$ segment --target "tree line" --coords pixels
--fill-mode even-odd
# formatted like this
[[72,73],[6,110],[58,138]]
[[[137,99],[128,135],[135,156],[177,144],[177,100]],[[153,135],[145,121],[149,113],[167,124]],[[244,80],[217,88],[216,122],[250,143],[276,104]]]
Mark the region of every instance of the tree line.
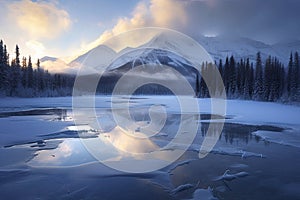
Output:
[[0,44],[0,96],[25,97],[39,97],[46,96],[44,97],[59,96],[66,96],[71,95],[74,81],[75,77],[71,75],[63,74],[53,74],[48,71],[41,68],[39,58],[34,65],[30,56],[28,58],[24,57],[20,58],[20,51],[18,45],[16,45],[15,50],[15,57],[10,60],[6,45],[5,45],[1,39]]
[[[225,58],[225,62],[224,64],[221,58],[218,63],[215,63],[217,66],[223,81],[227,98],[232,99],[241,99],[263,101],[300,102],[300,75],[299,56],[298,52],[291,53],[287,69],[276,57],[269,56],[263,63],[260,52],[257,52],[255,65],[250,62],[249,58],[237,61],[233,56]],[[202,77],[199,82],[199,97],[210,97],[209,92],[205,81]],[[201,73],[211,74],[211,76],[214,76],[209,65],[202,65],[202,69]],[[223,91],[216,91],[216,88],[210,88],[210,92],[225,92]],[[213,81],[218,80],[214,77],[210,77],[209,81]],[[218,83],[209,83],[209,85],[218,85]]]
[[[241,99],[263,101],[300,102],[300,68],[298,52],[291,53],[288,65],[285,69],[284,65],[275,57],[269,56],[266,60],[262,60],[260,52],[258,52],[255,63],[251,62],[249,58],[237,60],[232,56],[226,58],[224,63],[222,59],[215,63],[220,74],[226,91],[217,91],[221,83],[216,83],[216,80],[220,80],[215,77],[217,74],[209,64],[202,64],[201,74],[206,74],[209,79],[205,80],[200,75],[197,75],[195,88],[196,96],[203,98],[209,97],[210,93],[225,92],[228,99]],[[15,48],[15,56],[10,60],[6,46],[1,39],[0,44],[0,96],[36,97],[47,96],[45,97],[58,96],[71,96],[75,79],[75,75],[61,74],[54,74],[42,68],[38,59],[36,63],[32,63],[31,57],[20,57],[20,51],[17,44]],[[97,89],[98,93],[110,94],[114,88],[105,88],[105,84],[100,84]],[[153,89],[153,94],[163,95],[164,93],[159,91],[158,87],[151,87],[151,92]],[[110,83],[114,81],[109,78],[104,81]],[[207,84],[212,86],[209,92]],[[171,92],[163,90],[167,95]]]

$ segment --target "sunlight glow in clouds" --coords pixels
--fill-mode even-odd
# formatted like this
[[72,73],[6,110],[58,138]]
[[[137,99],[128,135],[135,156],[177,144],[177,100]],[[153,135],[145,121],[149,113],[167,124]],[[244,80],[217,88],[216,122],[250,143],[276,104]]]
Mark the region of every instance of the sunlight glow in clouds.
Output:
[[[131,14],[131,17],[125,17],[119,18],[117,22],[113,27],[113,28],[105,31],[95,40],[89,43],[82,43],[80,49],[75,51],[75,55],[65,62],[70,61],[74,59],[78,56],[96,47],[106,41],[112,37],[124,32],[129,31],[133,29],[147,27],[160,27],[171,28],[184,27],[187,22],[187,15],[184,1],[164,0],[150,0],[150,2],[140,1],[136,6]],[[126,39],[126,43],[127,42],[134,45],[130,47],[135,47],[140,45],[144,43],[144,40],[140,41],[137,39],[148,37],[149,39],[153,37],[157,32],[148,32],[146,37],[144,34],[142,38],[140,35],[132,35],[132,37]],[[66,70],[69,67],[60,61],[57,64],[57,61],[48,61],[42,64],[45,68],[52,69],[56,71]],[[118,48],[123,45],[118,43],[121,41],[116,41],[115,44],[110,44],[110,47],[117,51],[122,50]]]
[[[20,48],[21,56],[31,56],[34,62],[43,56],[58,57],[68,63],[88,51],[114,36],[133,29],[147,27],[158,27],[174,29],[195,38],[201,35],[210,36],[223,36],[244,37],[272,44],[282,41],[291,40],[299,40],[300,30],[298,23],[300,1],[292,0],[287,1],[279,0],[163,0],[139,0],[121,1],[113,0],[109,1],[105,0],[92,1],[80,0],[73,1],[57,0],[0,0],[0,37],[7,46],[12,59],[15,55],[14,50],[16,43]],[[140,44],[139,35],[133,35],[130,39],[137,40],[136,45]],[[50,65],[55,67],[57,62]]]
[[35,56],[39,57],[43,57],[45,52],[44,53],[45,49],[45,48],[43,44],[37,41],[33,40],[30,40],[26,42],[26,46],[32,51],[32,54],[33,52]]
[[185,8],[183,3],[179,1],[165,0],[164,1],[158,0],[152,0],[151,3],[150,10],[153,20],[155,26],[168,27],[170,28],[175,27],[178,25],[181,26],[185,25],[187,21],[187,16]]
[[71,20],[67,12],[63,10],[57,8],[54,3],[49,3],[40,1],[36,2],[33,2],[29,0],[22,0],[22,1],[12,3],[12,4],[8,5],[9,11],[9,15],[17,24],[19,28],[26,32],[29,36],[37,39],[44,38],[51,39],[55,38],[65,31],[69,29],[71,25]]
[[82,50],[87,51],[97,46],[112,37],[123,32],[129,31],[129,30],[138,28],[147,27],[163,27],[168,28],[185,27],[187,20],[187,15],[184,1],[164,0],[152,0],[148,3],[142,1],[136,6],[130,18],[126,17],[120,18],[114,27],[110,30],[106,30],[99,38],[92,42],[88,44],[82,45]]

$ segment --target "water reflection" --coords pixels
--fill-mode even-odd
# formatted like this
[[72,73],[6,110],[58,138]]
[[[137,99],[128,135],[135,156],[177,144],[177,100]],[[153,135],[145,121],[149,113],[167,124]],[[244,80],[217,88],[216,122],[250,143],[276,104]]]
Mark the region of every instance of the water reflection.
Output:
[[[252,134],[253,132],[258,131],[266,131],[281,132],[285,130],[284,128],[280,127],[273,126],[267,125],[248,125],[244,124],[232,123],[226,122],[228,123],[225,123],[221,134],[219,140],[223,140],[227,143],[231,144],[238,143],[243,143],[247,144],[254,139],[257,143],[261,141],[260,137],[258,137]],[[217,127],[221,124],[220,123],[214,122],[202,122],[201,129],[201,133],[202,137],[205,137],[207,132],[208,127],[210,123],[214,123],[212,127]]]
[[0,113],[0,117],[4,117],[19,116],[29,116],[46,115],[54,115],[58,116],[59,119],[64,119],[68,118],[67,109],[55,108],[46,108],[44,109],[39,109],[25,110],[21,111],[7,112],[2,112]]
[[58,145],[58,147],[54,149],[48,150],[50,149],[45,149],[37,151],[37,155],[31,160],[28,163],[29,165],[34,166],[45,166],[49,167],[54,166],[58,166],[62,167],[67,166],[74,166],[83,164],[95,161],[95,159],[88,153],[83,145],[79,139],[71,138],[73,139],[66,139]]
[[[98,120],[103,120],[106,124],[102,130],[96,130],[92,127],[88,125],[74,126],[67,127],[66,130],[75,134],[85,134],[92,133],[91,137],[85,137],[80,139],[76,136],[72,134],[67,137],[65,131],[60,134],[56,133],[55,137],[52,135],[43,138],[49,141],[61,138],[65,138],[63,142],[59,144],[57,148],[53,149],[47,149],[47,144],[43,149],[38,151],[36,157],[30,161],[30,165],[41,166],[70,166],[83,164],[89,162],[96,161],[95,157],[104,162],[138,159],[139,160],[154,158],[163,162],[170,161],[170,157],[179,151],[184,152],[183,146],[187,144],[192,139],[188,131],[182,132],[182,136],[171,145],[167,146],[175,137],[182,119],[180,114],[168,114],[165,125],[159,133],[150,137],[135,137],[135,134],[142,135],[141,129],[138,131],[129,132],[113,122],[113,117],[108,114],[107,110],[102,110],[98,112]],[[280,131],[284,129],[272,126],[266,126],[246,125],[230,123],[225,123],[223,131],[218,140],[223,141],[228,145],[235,145],[238,143],[243,143],[248,144],[252,139],[257,143],[261,140],[257,137],[252,135],[251,133],[258,130],[265,130]],[[195,140],[193,144],[199,146],[201,145],[205,136],[207,136],[207,131],[209,124],[207,121],[210,117],[209,115],[205,114],[200,116],[198,115],[186,115],[184,119],[190,123],[198,123],[200,119],[205,119],[206,121],[202,121]],[[150,118],[144,113],[148,110],[144,108],[140,108],[131,113],[136,121],[138,125],[144,126],[148,124]],[[67,119],[68,115],[67,110],[61,110],[55,114],[59,114],[61,120]],[[212,130],[216,130],[223,124],[216,122],[211,122]],[[88,152],[85,147],[87,145],[90,147]],[[209,134],[215,134],[213,131]],[[217,144],[218,148],[221,145]],[[164,148],[166,146],[169,148]]]
[[[245,125],[226,122],[220,137],[218,131],[223,125],[217,121],[225,118],[222,116],[206,114],[182,114],[174,112],[170,113],[167,112],[165,118],[161,119],[157,116],[165,109],[153,109],[150,114],[151,103],[130,108],[130,116],[134,120],[135,124],[124,127],[117,124],[110,109],[96,108],[96,119],[87,119],[87,124],[76,125],[69,126],[59,132],[40,136],[44,142],[42,147],[40,144],[36,156],[30,162],[31,165],[40,166],[69,166],[78,165],[98,160],[104,162],[139,161],[152,160],[163,163],[175,160],[186,151],[191,143],[199,148],[202,144],[205,138],[210,138],[219,137],[218,147],[224,146],[223,141],[228,145],[235,145],[238,143],[243,143],[247,144],[254,138],[257,143],[261,140],[250,133],[260,130],[282,131],[282,128],[271,126],[267,126]],[[10,116],[45,115],[56,116],[55,120],[62,121],[67,121],[72,120],[69,109],[40,109],[1,114],[4,116]],[[50,147],[51,142],[60,139],[64,139],[56,148]],[[128,114],[119,107],[117,113],[121,119]],[[191,130],[198,127],[195,141]],[[182,130],[182,124],[186,125],[184,130]],[[211,131],[207,133],[210,125]],[[83,112],[81,117],[85,117]],[[36,147],[31,144],[31,148]],[[160,131],[155,130],[159,127]],[[88,150],[84,147],[89,146]]]

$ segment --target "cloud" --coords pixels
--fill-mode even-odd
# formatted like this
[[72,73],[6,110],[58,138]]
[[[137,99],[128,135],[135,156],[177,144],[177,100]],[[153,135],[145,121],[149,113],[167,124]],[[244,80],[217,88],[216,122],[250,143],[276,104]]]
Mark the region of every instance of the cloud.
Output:
[[171,28],[173,27],[185,25],[187,22],[187,14],[185,8],[185,4],[180,1],[164,0],[165,1],[157,0],[153,0],[151,1],[150,10],[153,20],[153,24],[156,26],[166,27]]
[[35,56],[40,57],[44,55],[45,47],[41,42],[34,40],[30,40],[25,43],[26,45],[29,49]]
[[[300,5],[300,1],[288,0],[286,2],[281,0],[226,0],[151,0],[149,1],[142,1],[137,4],[130,17],[124,17],[119,19],[113,28],[105,31],[99,38],[92,42],[81,46],[84,51],[92,49],[112,37],[123,32],[134,29],[152,26],[174,29],[196,38],[200,35],[204,35],[213,36],[220,35],[248,37],[254,39],[263,41],[268,43],[272,43],[288,39],[300,39],[300,27],[297,20],[300,18],[300,12],[297,10]],[[128,39],[135,39],[135,36]]]
[[[114,36],[127,31],[138,28],[149,27],[153,26],[157,27],[172,28],[176,29],[179,27],[184,27],[187,23],[187,15],[185,7],[186,3],[184,1],[174,0],[150,0],[150,2],[141,1],[137,5],[131,14],[131,17],[124,17],[119,19],[116,24],[111,30],[107,30],[94,41],[88,44],[83,45],[82,48],[86,51],[91,49],[95,47]],[[135,37],[131,37],[134,39]]]
[[300,5],[300,1],[290,0],[282,1],[284,0],[225,0],[186,0],[186,11],[188,13],[188,24],[186,31],[187,33],[195,35],[211,33],[222,35],[247,37],[263,41],[268,43],[272,43],[287,39],[299,39],[300,32],[300,28],[298,20],[300,17],[299,7]]
[[70,67],[67,63],[60,59],[59,59],[52,61],[53,60],[48,60],[41,63],[42,68],[51,72],[52,73],[67,73],[76,74],[78,68],[72,67]]
[[22,0],[8,4],[9,16],[13,23],[14,23],[23,31],[29,35],[29,37],[37,39],[52,39],[58,37],[62,33],[70,28],[72,22],[69,15],[65,10],[59,9],[55,3],[39,1],[35,2],[28,0]]

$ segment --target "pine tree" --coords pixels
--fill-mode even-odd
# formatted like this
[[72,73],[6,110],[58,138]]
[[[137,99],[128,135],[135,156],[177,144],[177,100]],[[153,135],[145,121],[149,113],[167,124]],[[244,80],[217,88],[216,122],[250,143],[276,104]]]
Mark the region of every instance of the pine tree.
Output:
[[233,56],[230,57],[229,66],[229,75],[230,73],[229,80],[229,89],[228,87],[229,92],[229,96],[233,97],[235,95],[236,87],[236,64]]
[[[293,54],[291,53],[289,62],[288,67],[287,83],[287,87],[288,99],[291,101],[296,101],[297,99],[298,88],[299,76],[299,58],[298,53],[295,53],[295,56],[293,60]],[[295,58],[296,57],[298,58]]]
[[229,83],[230,72],[229,65],[229,60],[227,56],[226,58],[224,68],[224,74],[223,79],[226,92],[227,97],[229,93],[229,85],[230,81]]
[[269,101],[270,91],[271,84],[271,80],[270,76],[272,72],[271,67],[271,56],[269,56],[266,61],[264,71],[264,99],[262,100]]
[[291,52],[289,61],[288,66],[288,68],[287,81],[286,80],[287,84],[287,95],[289,99],[291,97],[292,89],[291,90],[292,86],[292,78],[293,80],[292,76],[293,78],[292,72],[293,74],[293,56]]
[[11,65],[10,87],[10,96],[17,96],[18,94],[19,89],[21,85],[21,73],[20,58],[20,54],[18,45],[16,45],[15,52],[15,58],[12,60]]
[[225,91],[224,90],[224,68],[223,63],[221,58],[219,61],[218,67],[220,75],[221,80],[219,81],[221,82],[217,83],[217,88],[221,90],[222,91],[218,91],[221,96]]
[[195,97],[198,98],[199,98],[200,94],[200,76],[198,72],[196,75],[195,91]]
[[254,89],[254,70],[253,63],[251,63],[250,68],[249,84],[249,93],[250,99],[253,99]]
[[16,45],[15,51],[16,57],[15,58],[16,66],[19,67],[20,67],[20,54],[18,45]]
[[280,87],[279,91],[280,90],[279,96],[282,100],[283,95],[284,97],[285,87],[285,69],[283,64],[281,64],[280,69]]
[[[49,96],[66,95],[66,94],[70,95],[74,81],[74,77],[72,76],[60,74],[53,75],[47,71],[46,72],[41,68],[39,59],[37,62],[37,68],[33,69],[32,61],[30,55],[28,60],[24,57],[20,60],[20,50],[18,45],[16,45],[15,50],[15,56],[10,63],[9,55],[7,52],[6,46],[1,39],[0,42],[0,96],[19,96],[26,97],[41,96],[45,95]],[[51,92],[50,87],[52,90]]]
[[244,88],[245,76],[247,75],[245,71],[245,64],[243,59],[241,59],[240,62],[237,63],[237,93],[238,93],[240,97],[245,98],[242,96],[244,92]]
[[43,91],[45,86],[44,85],[44,76],[43,78],[44,74],[43,71],[40,66],[40,61],[38,58],[37,63],[37,81],[38,91],[41,91],[39,92]]
[[22,73],[22,84],[23,88],[26,88],[27,86],[27,78],[28,74],[26,73],[28,73],[27,66],[27,61],[26,57],[23,57],[22,60],[22,71],[21,69]]
[[281,70],[280,69],[280,65],[281,65],[277,58],[273,58],[272,63],[272,76],[271,74],[272,79],[271,92],[271,98],[270,96],[271,101],[275,101],[279,99],[279,95],[280,81],[280,74]]
[[28,61],[28,67],[27,65],[28,70],[27,85],[28,88],[33,88],[34,84],[33,86],[34,79],[33,74],[33,69],[31,60],[31,56],[29,56]]
[[200,94],[202,98],[204,98],[208,97],[208,89],[206,85],[205,81],[203,77],[204,77],[204,74],[206,74],[206,69],[207,71],[205,64],[203,63],[201,67],[201,76],[202,74],[200,81]]
[[256,62],[255,72],[254,89],[254,100],[263,100],[263,95],[264,91],[263,84],[263,73],[261,57],[260,52],[257,53]]
[[245,99],[250,99],[250,84],[249,86],[250,82],[251,74],[250,67],[250,63],[249,58],[247,58],[245,66],[245,75],[246,73],[245,79],[243,85],[243,95]]
[[220,59],[219,62],[218,66],[219,72],[223,80],[224,76],[224,70],[223,66],[222,59]]
[[0,66],[0,86],[1,84],[0,88],[2,95],[6,95],[7,92],[8,94],[9,86],[9,79],[8,81],[9,74],[8,76],[9,70],[9,56],[7,52],[6,46],[1,39],[0,50],[0,61],[1,59]]
[[2,93],[5,87],[5,76],[4,74],[5,70],[4,51],[3,42],[1,39],[0,44],[0,93],[2,90]]
[[298,52],[295,52],[294,61],[295,78],[295,96],[294,100],[299,101],[300,101],[300,71],[299,56]]

